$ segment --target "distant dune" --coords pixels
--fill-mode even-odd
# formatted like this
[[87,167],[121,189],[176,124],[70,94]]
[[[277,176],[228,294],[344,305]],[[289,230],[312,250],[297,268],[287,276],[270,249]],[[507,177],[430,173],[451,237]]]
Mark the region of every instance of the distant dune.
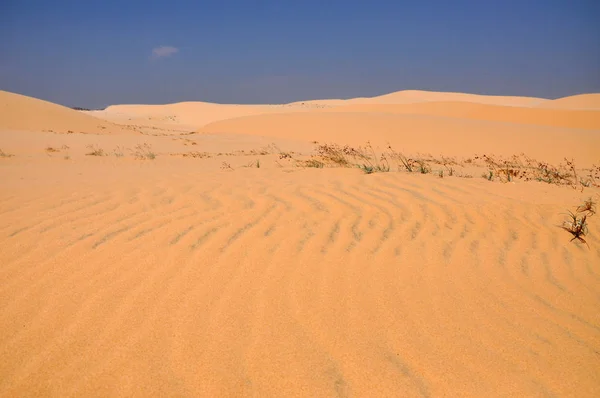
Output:
[[364,112],[379,113],[412,114],[450,117],[455,118],[536,125],[596,130],[600,129],[600,110],[580,110],[539,108],[491,105],[481,103],[459,102],[418,102],[407,104],[362,104],[341,106],[327,110],[331,112]]
[[600,144],[600,136],[597,131],[592,131],[520,124],[509,124],[496,121],[439,117],[428,115],[358,112],[343,112],[341,108],[339,112],[314,112],[262,115],[226,120],[210,124],[199,130],[199,132],[215,134],[224,133],[244,134],[301,140],[338,143],[354,145],[362,145],[369,141],[376,145],[384,146],[389,143],[399,150],[424,153],[467,156],[474,154],[493,153],[501,155],[510,155],[523,152],[531,156],[550,161],[561,161],[565,156],[574,157],[586,164],[597,163]]
[[411,90],[404,90],[374,97],[363,97],[344,100],[321,100],[297,102],[293,104],[303,103],[308,104],[313,103],[334,106],[353,104],[406,104],[426,102],[466,102],[497,105],[512,106],[537,106],[550,100],[540,98],[528,97],[480,95],[460,93]]
[[109,120],[125,122],[130,119],[139,121],[144,120],[149,123],[176,124],[199,127],[217,121],[239,117],[267,113],[280,112],[285,109],[280,105],[250,105],[218,104],[202,102],[183,102],[179,103],[162,105],[116,105],[110,106],[103,111],[97,111],[90,113],[98,117],[103,117]]
[[565,97],[543,103],[541,106],[551,108],[574,109],[587,109],[600,110],[600,92],[595,94],[584,94]]
[[0,91],[0,130],[50,131],[60,133],[66,133],[70,132],[79,133],[107,134],[122,133],[131,133],[131,131],[120,126],[66,107],[38,99],[4,91]]

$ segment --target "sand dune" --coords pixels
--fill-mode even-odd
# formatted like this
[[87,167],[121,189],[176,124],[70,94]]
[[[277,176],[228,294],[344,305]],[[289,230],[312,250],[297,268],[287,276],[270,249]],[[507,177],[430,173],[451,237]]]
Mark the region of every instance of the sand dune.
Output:
[[583,109],[600,110],[600,94],[580,94],[582,95],[577,95],[566,97],[561,98],[543,103],[541,106],[550,108],[569,109]]
[[119,115],[132,116],[151,120],[167,122],[192,126],[202,126],[215,121],[257,114],[274,112],[281,108],[281,106],[258,105],[240,105],[218,104],[199,102],[185,102],[181,103],[162,105],[117,105],[108,107],[104,112],[107,115]]
[[[483,180],[443,179],[396,173],[368,176],[353,170],[300,170],[288,174],[279,169],[239,169],[232,172],[208,170],[202,163],[157,161],[138,167],[108,165],[89,158],[75,170],[65,162],[45,160],[0,168],[4,186],[0,198],[2,212],[1,241],[0,330],[0,396],[387,396],[573,396],[592,397],[599,388],[600,306],[600,223],[590,223],[590,248],[572,243],[556,225],[563,218],[559,214],[582,198],[578,191],[539,184],[493,185]],[[116,172],[110,180],[101,177],[111,168]]]
[[600,136],[597,131],[506,123],[468,118],[462,119],[424,115],[357,112],[311,112],[303,113],[262,115],[227,120],[210,124],[198,131],[202,133],[227,133],[244,134],[311,141],[343,143],[356,146],[371,141],[374,145],[385,146],[389,143],[398,150],[414,153],[418,152],[439,155],[471,156],[477,154],[491,153],[508,156],[523,152],[530,156],[557,163],[565,157],[574,158],[586,167],[599,161]]
[[548,101],[547,99],[528,97],[506,96],[481,95],[461,93],[441,92],[412,90],[404,90],[373,97],[363,97],[346,100],[326,100],[304,101],[304,103],[320,103],[326,105],[336,106],[352,104],[409,104],[425,102],[465,102],[509,106],[536,106],[544,103]]
[[395,104],[371,104],[349,105],[332,108],[327,110],[333,112],[358,112],[381,113],[412,114],[449,117],[465,119],[537,125],[546,126],[600,130],[600,110],[586,110],[552,109],[524,107],[491,105],[466,102],[421,102],[401,105]]
[[0,130],[52,131],[58,133],[112,134],[119,133],[131,133],[132,131],[123,127],[50,102],[4,91],[0,91]]
[[[262,106],[247,106],[189,103],[155,106],[117,106],[92,114],[107,120],[15,94],[0,93],[5,105],[0,122],[0,355],[0,397],[198,397],[464,397],[501,396],[596,397],[600,382],[600,215],[590,216],[585,245],[560,228],[566,213],[590,197],[600,203],[599,186],[558,186],[536,181],[502,183],[480,178],[483,169],[450,175],[397,172],[366,174],[356,168],[309,168],[300,160],[311,159],[315,141],[340,144],[385,146],[388,142],[400,151],[471,157],[478,153],[509,155],[521,153],[550,162],[572,156],[580,167],[600,162],[596,112],[537,108],[525,98],[520,108],[479,102],[472,96],[436,95],[414,92],[412,103],[401,104],[407,93],[369,104],[349,101]],[[94,126],[114,126],[118,122],[125,133],[135,130],[144,134],[80,134]],[[43,131],[60,127],[75,132],[69,135]],[[152,152],[152,157],[139,156],[140,147]]]

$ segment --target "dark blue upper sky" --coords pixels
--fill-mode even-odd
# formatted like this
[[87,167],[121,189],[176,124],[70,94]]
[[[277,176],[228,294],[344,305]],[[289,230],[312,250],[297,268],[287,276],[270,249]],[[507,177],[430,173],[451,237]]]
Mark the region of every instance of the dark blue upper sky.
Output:
[[[353,0],[243,1],[63,0],[0,0],[0,88],[72,106],[99,107],[115,103],[164,103],[191,100],[246,103],[276,103],[307,99],[370,96],[406,89],[453,91],[502,95],[523,95],[553,98],[587,92],[600,92],[600,0],[417,0],[411,1]],[[164,56],[153,55],[153,50],[162,46],[177,48],[177,52],[157,51]]]

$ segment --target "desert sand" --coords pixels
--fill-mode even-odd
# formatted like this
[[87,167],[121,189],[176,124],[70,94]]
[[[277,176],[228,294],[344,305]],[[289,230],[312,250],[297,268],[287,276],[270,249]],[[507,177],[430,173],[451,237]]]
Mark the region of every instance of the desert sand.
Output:
[[[600,201],[600,178],[592,168],[600,164],[600,94],[590,94],[555,100],[409,91],[369,98],[316,100],[277,105],[228,105],[193,102],[164,105],[114,105],[102,111],[80,112],[36,99],[0,91],[0,353],[0,396],[5,397],[185,397],[483,397],[596,397],[600,387],[600,216],[588,212],[586,244],[559,227],[585,200]],[[483,154],[501,160],[521,153],[556,166],[566,157],[576,163],[578,178],[569,183],[512,177],[480,160]],[[377,166],[381,154],[391,165],[389,172],[366,172],[319,157],[318,145],[363,146],[370,141]],[[387,145],[416,161],[426,161],[427,173],[409,172],[391,160]]]

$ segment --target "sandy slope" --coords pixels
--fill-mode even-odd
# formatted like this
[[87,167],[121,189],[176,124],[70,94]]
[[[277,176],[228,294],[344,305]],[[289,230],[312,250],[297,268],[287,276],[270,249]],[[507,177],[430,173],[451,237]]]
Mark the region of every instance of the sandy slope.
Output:
[[131,131],[120,126],[53,103],[5,91],[0,91],[0,130],[52,131],[58,133],[114,134],[121,133],[131,133]]
[[[541,109],[528,105],[517,108],[455,100],[399,104],[301,104],[248,107],[187,103],[164,106],[110,107],[103,116],[145,134],[82,134],[74,127],[101,120],[51,104],[2,94],[27,112],[1,119],[0,149],[14,157],[0,156],[0,381],[0,397],[142,397],[161,396],[438,397],[525,396],[596,397],[600,382],[600,214],[589,218],[588,248],[557,227],[565,218],[564,213],[591,196],[600,202],[600,188],[578,190],[535,182],[493,183],[481,178],[444,177],[396,172],[367,175],[356,169],[303,168],[279,154],[279,150],[310,154],[313,140],[355,145],[391,143],[398,150],[471,157],[476,153],[525,154],[552,162],[571,155],[580,166],[599,162],[600,139],[593,112]],[[70,135],[19,129],[26,124],[46,131],[51,123],[76,131]],[[155,160],[135,160],[139,145],[149,145]],[[88,156],[90,145],[110,156]],[[198,128],[200,134],[180,134]]]
[[575,109],[587,109],[600,110],[600,94],[583,94],[561,98],[543,103],[541,106],[552,108]]
[[555,109],[492,105],[466,102],[431,102],[406,104],[364,104],[340,106],[326,110],[332,112],[360,112],[379,113],[412,114],[450,117],[462,119],[481,120],[512,123],[594,130],[600,130],[600,110],[585,110]]
[[586,196],[574,190],[539,184],[495,184],[485,181],[390,173],[370,176],[348,169],[238,169],[229,173],[203,161],[162,157],[153,162],[84,158],[76,166],[58,159],[10,159],[1,165],[0,275],[0,355],[0,395],[5,396],[416,396],[594,396],[600,386],[600,238],[600,222],[590,223],[589,248],[568,242],[568,235],[554,226],[562,221],[561,213]]
[[249,105],[217,104],[202,102],[188,102],[160,105],[112,105],[101,111],[91,111],[86,113],[115,123],[155,128],[156,132],[170,132],[191,131],[214,122],[245,116],[279,113],[302,112],[356,105],[407,104],[413,104],[446,101],[477,104],[490,104],[514,106],[524,106],[537,105],[549,100],[539,98],[490,96],[456,93],[449,93],[406,90],[370,98],[358,98],[346,100],[332,99],[301,101],[283,105]]
[[568,129],[551,126],[540,126],[463,118],[432,116],[431,115],[358,112],[344,112],[341,107],[339,112],[318,112],[262,115],[226,120],[210,124],[199,130],[200,133],[230,133],[292,138],[300,140],[338,143],[356,146],[363,145],[369,140],[374,145],[385,147],[389,143],[397,150],[414,154],[418,152],[449,156],[468,156],[494,153],[498,155],[509,156],[523,152],[533,157],[552,162],[559,162],[565,157],[574,158],[581,162],[583,168],[599,161],[600,135],[597,130]]

